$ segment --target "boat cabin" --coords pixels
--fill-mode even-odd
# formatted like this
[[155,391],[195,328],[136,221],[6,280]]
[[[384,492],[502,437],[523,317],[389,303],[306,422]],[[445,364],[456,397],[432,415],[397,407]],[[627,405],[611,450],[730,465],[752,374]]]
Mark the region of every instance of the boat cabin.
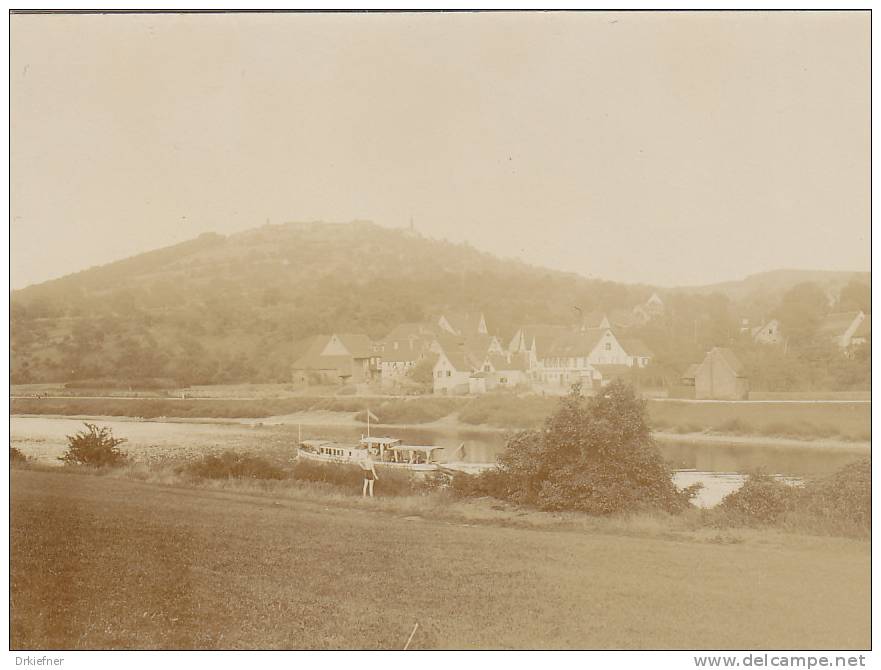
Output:
[[432,446],[401,445],[390,447],[390,461],[397,463],[421,464],[436,463],[434,452],[444,447]]
[[351,459],[353,450],[351,446],[333,442],[317,440],[305,440],[300,443],[301,448],[308,452],[327,457],[346,460]]

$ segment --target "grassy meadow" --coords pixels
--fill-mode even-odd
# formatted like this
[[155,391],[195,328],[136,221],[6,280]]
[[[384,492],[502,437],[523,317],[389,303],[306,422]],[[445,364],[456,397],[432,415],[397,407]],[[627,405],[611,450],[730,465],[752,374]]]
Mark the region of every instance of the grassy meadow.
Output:
[[741,403],[735,402],[717,403],[663,401],[648,401],[648,409],[651,422],[655,429],[683,433],[692,433],[704,431],[725,434],[814,439],[830,438],[857,441],[869,441],[871,436],[871,404],[864,402],[809,402],[801,403],[781,402]]
[[420,625],[410,647],[421,649],[466,648],[853,649],[869,647],[869,543],[863,540],[797,535],[774,531],[690,529],[685,521],[587,519],[577,524],[546,514],[500,510],[484,501],[435,507],[429,497],[367,500],[335,495],[318,486],[293,489],[275,481],[236,490],[223,483],[201,488],[58,470],[13,469],[11,484],[11,648],[16,649],[160,649],[317,648],[402,649],[415,623]]

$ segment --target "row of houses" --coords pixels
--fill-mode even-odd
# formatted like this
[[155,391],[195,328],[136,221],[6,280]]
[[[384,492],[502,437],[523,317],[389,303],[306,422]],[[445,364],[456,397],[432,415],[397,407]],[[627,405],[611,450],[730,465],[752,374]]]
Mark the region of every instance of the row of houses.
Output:
[[564,389],[579,381],[587,388],[602,386],[636,368],[648,366],[653,354],[640,339],[626,336],[626,327],[614,325],[607,315],[596,313],[586,315],[578,326],[532,325],[520,327],[512,336],[505,338],[490,334],[484,314],[445,313],[426,323],[406,323],[397,325],[381,340],[373,342],[366,335],[338,333],[316,336],[301,344],[300,352],[293,365],[293,380],[297,383],[318,384],[379,382],[386,386],[404,385],[415,365],[430,365],[433,392],[443,394],[483,393],[498,388]]
[[[855,347],[864,345],[871,339],[871,317],[861,311],[849,311],[832,313],[828,314],[818,326],[818,336],[835,344],[845,354],[852,352]],[[785,343],[785,335],[783,324],[777,319],[764,320],[760,325],[751,327],[747,319],[742,319],[741,333],[748,333],[753,341],[758,344],[769,345],[781,345]]]

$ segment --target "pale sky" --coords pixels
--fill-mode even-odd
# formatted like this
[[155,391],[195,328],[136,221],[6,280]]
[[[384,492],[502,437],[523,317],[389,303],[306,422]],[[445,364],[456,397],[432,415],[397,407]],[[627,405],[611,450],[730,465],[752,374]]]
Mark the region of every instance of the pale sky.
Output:
[[14,289],[191,238],[207,231],[229,234],[269,222],[367,219],[388,227],[405,227],[412,216],[423,235],[469,243],[498,255],[603,279],[670,285],[710,283],[777,268],[869,270],[870,13],[580,13],[93,15],[18,15],[11,17],[11,270]]

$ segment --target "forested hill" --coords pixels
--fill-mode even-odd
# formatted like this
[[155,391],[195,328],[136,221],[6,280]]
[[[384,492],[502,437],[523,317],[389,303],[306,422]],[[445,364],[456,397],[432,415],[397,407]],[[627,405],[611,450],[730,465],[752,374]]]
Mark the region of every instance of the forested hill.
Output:
[[840,309],[868,309],[868,277],[854,272],[857,283],[843,290],[840,277],[818,277],[807,292],[792,288],[801,278],[790,274],[771,282],[746,281],[718,287],[664,290],[647,286],[600,281],[498,258],[466,245],[428,239],[404,230],[359,222],[342,224],[309,223],[270,225],[230,236],[205,234],[193,240],[12,292],[12,379],[14,383],[169,378],[180,384],[288,381],[297,342],[313,334],[333,332],[364,332],[377,340],[400,322],[423,320],[448,310],[484,313],[491,332],[507,339],[520,324],[574,324],[582,312],[630,313],[656,290],[667,305],[665,315],[630,333],[643,339],[655,354],[655,368],[666,378],[676,378],[683,367],[713,346],[735,346],[744,316],[752,323],[776,315],[791,314],[790,323],[810,333],[825,312]]
[[293,343],[309,335],[331,331],[364,332],[375,338],[383,337],[397,322],[421,320],[444,310],[483,311],[494,331],[508,335],[521,323],[571,323],[578,312],[633,305],[648,298],[652,288],[598,281],[495,257],[465,245],[427,239],[407,231],[358,222],[342,224],[315,223],[270,225],[227,237],[213,234],[16,291],[12,295],[14,379],[36,381],[113,376],[132,377],[165,375],[185,380],[214,381],[287,379]]

